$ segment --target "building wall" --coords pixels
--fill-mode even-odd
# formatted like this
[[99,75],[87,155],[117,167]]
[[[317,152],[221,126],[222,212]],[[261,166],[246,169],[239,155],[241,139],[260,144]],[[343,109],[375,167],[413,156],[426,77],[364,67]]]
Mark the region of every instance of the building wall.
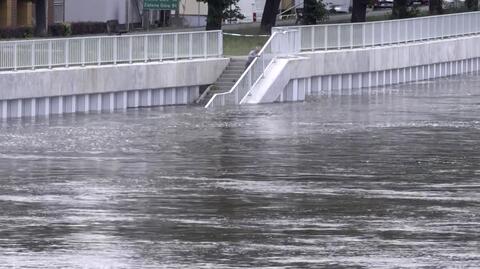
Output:
[[0,8],[1,9],[0,14],[2,15],[0,19],[0,27],[12,27],[16,26],[17,16],[17,0],[0,0],[1,1]]
[[[261,19],[263,12],[265,6],[266,0],[240,0],[239,2],[239,6],[241,10],[241,12],[246,18],[240,22],[252,22],[253,20],[253,15],[255,12],[257,22],[261,21]],[[280,10],[284,10],[292,6],[295,2],[295,0],[281,0],[280,6]]]
[[7,0],[0,0],[0,27],[4,27],[6,26],[8,21],[7,18],[7,11],[8,13],[7,4]]
[[[256,103],[273,102],[277,98],[282,101],[286,93],[295,95],[300,90],[304,93],[298,97],[313,95],[332,95],[345,93],[364,88],[380,87],[432,79],[480,71],[480,50],[477,45],[480,40],[479,35],[465,37],[408,44],[360,49],[350,49],[299,53],[296,57],[277,59],[265,76],[264,80],[270,80],[270,85],[265,82],[259,83],[251,90],[251,96],[256,97],[256,91],[265,91],[262,85],[272,86],[266,90],[276,91],[277,96],[270,92],[267,98],[253,100],[249,103]],[[281,73],[274,70],[281,64],[285,66]],[[296,85],[287,83],[306,83],[301,87],[291,87]],[[284,88],[283,98],[279,90]],[[280,81],[284,84],[273,84]],[[286,100],[294,101],[288,97]]]
[[[6,27],[29,26],[33,26],[35,22],[34,20],[35,16],[35,3],[31,0],[0,0],[0,27]],[[50,24],[54,22],[53,4],[53,0],[48,0],[48,23]]]
[[208,6],[206,3],[188,0],[180,0],[179,10],[179,14],[182,15],[197,15],[206,16],[208,12]]
[[199,97],[199,86],[213,84],[228,65],[229,59],[225,58],[210,58],[206,59],[131,64],[127,65],[112,65],[33,70],[26,70],[14,72],[0,72],[0,101],[0,119],[42,115],[97,111],[112,111],[118,109],[126,109],[132,107],[190,104]]
[[17,5],[17,25],[20,26],[29,26],[34,24],[34,20],[33,15],[34,6],[32,2],[27,0],[18,0]]
[[[103,1],[95,0],[65,0],[65,22],[86,22],[88,21],[105,22],[109,20],[118,20],[120,24],[125,24],[127,20],[127,14],[129,14],[129,19],[130,23],[134,23],[141,22],[141,19],[138,13],[138,9],[134,0],[101,0]],[[127,2],[127,1],[129,1],[129,6]]]

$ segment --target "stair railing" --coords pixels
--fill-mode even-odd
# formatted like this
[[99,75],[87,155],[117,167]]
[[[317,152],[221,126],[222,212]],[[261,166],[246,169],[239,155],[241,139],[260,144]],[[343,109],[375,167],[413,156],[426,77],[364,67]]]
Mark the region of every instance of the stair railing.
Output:
[[277,29],[270,37],[261,50],[259,54],[246,69],[231,89],[227,92],[214,94],[205,107],[206,108],[223,106],[228,105],[238,105],[256,84],[264,75],[266,70],[274,60],[277,57],[293,54],[300,52],[300,41],[297,30],[287,30]]

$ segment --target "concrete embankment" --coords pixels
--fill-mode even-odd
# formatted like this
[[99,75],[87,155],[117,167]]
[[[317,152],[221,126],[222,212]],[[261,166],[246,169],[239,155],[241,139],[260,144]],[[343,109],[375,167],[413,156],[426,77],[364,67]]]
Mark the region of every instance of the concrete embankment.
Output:
[[[286,66],[289,72],[282,72],[282,81],[286,81],[283,86],[283,91],[278,91],[276,101],[293,101],[304,100],[306,95],[314,95],[322,93],[330,93],[353,89],[390,85],[451,76],[480,70],[480,47],[478,47],[480,36],[475,35],[456,38],[370,48],[337,50],[300,53],[294,57],[290,57]],[[278,74],[268,70],[274,70],[275,63],[266,71],[265,80],[274,80]],[[265,99],[259,102],[269,102],[272,98],[271,94],[265,94]],[[285,59],[277,59],[278,63],[285,65]],[[262,82],[257,85],[262,87]],[[284,78],[289,75],[289,79]]]
[[33,70],[0,72],[0,118],[5,118],[95,111],[122,109],[131,107],[188,104],[193,102],[199,96],[199,86],[214,83],[230,60],[226,58],[210,58],[204,59],[166,62],[140,63],[121,65],[110,65]]

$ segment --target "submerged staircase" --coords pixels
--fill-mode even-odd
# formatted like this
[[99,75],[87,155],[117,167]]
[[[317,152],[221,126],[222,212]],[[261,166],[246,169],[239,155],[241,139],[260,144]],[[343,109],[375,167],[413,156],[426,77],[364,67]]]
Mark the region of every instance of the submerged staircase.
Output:
[[213,96],[214,94],[219,93],[227,92],[234,86],[237,81],[241,76],[245,70],[245,65],[247,61],[247,57],[232,57],[228,65],[215,83],[208,88],[200,97],[196,102],[196,103],[200,105],[205,106],[208,102]]

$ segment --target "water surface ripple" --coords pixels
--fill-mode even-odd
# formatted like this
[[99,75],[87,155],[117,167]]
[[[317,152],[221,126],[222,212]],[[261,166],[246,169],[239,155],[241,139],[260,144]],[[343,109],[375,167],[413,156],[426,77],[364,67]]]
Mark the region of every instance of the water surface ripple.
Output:
[[480,268],[480,77],[472,75],[393,87],[322,95],[301,103],[238,107],[207,111],[194,107],[173,107],[132,110],[110,114],[97,114],[54,117],[47,119],[6,121],[0,124],[0,267],[9,268],[352,268]]

